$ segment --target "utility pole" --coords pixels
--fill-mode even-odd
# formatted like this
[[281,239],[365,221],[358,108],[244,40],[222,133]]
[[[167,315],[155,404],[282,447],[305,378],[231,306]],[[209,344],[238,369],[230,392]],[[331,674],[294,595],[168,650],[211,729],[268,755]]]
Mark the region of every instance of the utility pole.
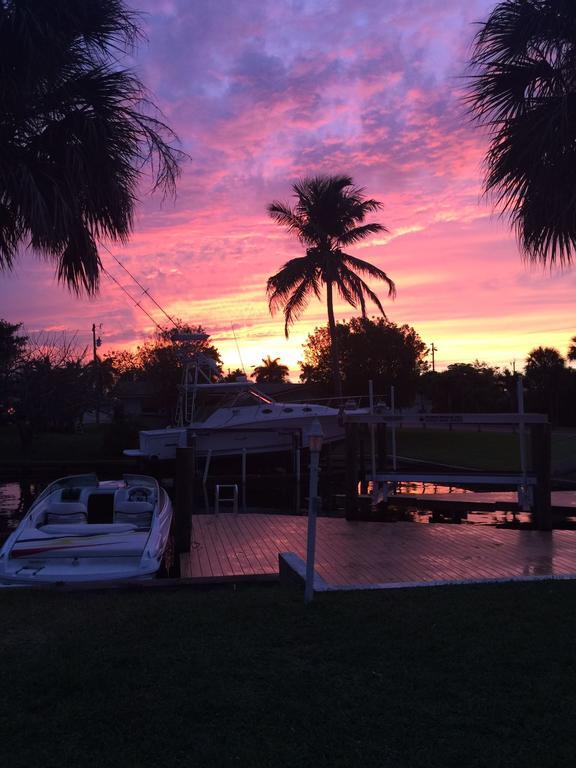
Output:
[[438,351],[433,341],[430,348],[432,355],[432,372],[435,372],[435,352]]
[[96,326],[94,322],[92,326],[93,348],[93,354],[94,376],[95,385],[96,403],[95,412],[96,424],[100,424],[100,409],[101,387],[100,371],[99,360],[97,354],[97,349],[101,344],[101,339],[96,336]]

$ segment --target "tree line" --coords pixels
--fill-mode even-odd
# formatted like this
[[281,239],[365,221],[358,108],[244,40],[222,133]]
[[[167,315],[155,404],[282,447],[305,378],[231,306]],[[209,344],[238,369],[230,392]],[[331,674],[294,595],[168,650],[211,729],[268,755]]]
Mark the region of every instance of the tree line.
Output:
[[[0,426],[15,426],[23,453],[28,453],[37,435],[43,432],[72,432],[80,429],[87,414],[108,413],[116,423],[125,423],[120,397],[142,382],[149,386],[149,399],[173,422],[186,358],[199,353],[211,361],[213,381],[235,380],[243,371],[224,373],[220,353],[200,326],[180,325],[178,331],[197,338],[182,345],[170,331],[161,331],[133,351],[114,351],[93,357],[79,343],[77,337],[50,333],[24,335],[21,324],[0,320]],[[395,388],[396,407],[437,412],[503,412],[517,409],[515,373],[508,368],[501,369],[483,362],[450,364],[443,372],[431,371],[427,358],[429,350],[413,327],[397,325],[387,319],[358,316],[336,324],[340,354],[341,387],[344,397],[357,399],[367,394],[367,381],[372,380],[377,400],[389,404],[391,387]],[[537,347],[528,354],[524,365],[525,410],[547,414],[554,425],[576,426],[576,371],[568,364],[576,359],[576,340],[574,336],[565,356],[552,347]],[[317,327],[304,344],[299,383],[306,386],[303,395],[310,400],[329,397],[333,390],[330,326]],[[249,376],[260,384],[282,384],[289,388],[288,367],[268,354]]]

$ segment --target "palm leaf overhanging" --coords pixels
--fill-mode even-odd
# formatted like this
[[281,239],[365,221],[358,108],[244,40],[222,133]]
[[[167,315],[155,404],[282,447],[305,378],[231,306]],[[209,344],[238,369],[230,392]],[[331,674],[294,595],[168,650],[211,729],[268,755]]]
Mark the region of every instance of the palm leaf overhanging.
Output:
[[572,0],[505,0],[497,5],[476,36],[471,64],[473,69],[468,96],[469,105],[476,120],[489,127],[490,145],[486,160],[485,191],[494,195],[497,205],[514,225],[523,254],[530,260],[552,265],[568,263],[573,259],[576,242],[576,3]]
[[131,232],[138,185],[145,167],[152,173],[152,187],[173,194],[182,154],[169,145],[176,137],[162,119],[136,75],[118,66],[119,56],[133,45],[139,34],[135,15],[126,10],[121,0],[54,0],[42,4],[32,0],[5,0],[0,5],[0,268],[11,269],[20,247],[27,246],[56,264],[58,278],[75,291],[96,292],[101,266],[96,243],[104,238],[125,242]]
[[273,220],[293,233],[306,248],[306,255],[292,259],[284,264],[280,271],[268,279],[267,288],[270,311],[284,310],[285,336],[289,336],[289,328],[303,313],[312,295],[320,300],[322,288],[326,287],[328,318],[333,355],[335,388],[341,393],[338,370],[336,326],[333,303],[333,289],[350,305],[361,310],[362,316],[366,316],[366,300],[371,300],[385,317],[384,309],[378,297],[362,277],[381,280],[387,285],[389,297],[395,295],[395,284],[384,271],[369,263],[348,254],[342,249],[359,242],[371,234],[388,230],[383,225],[376,223],[364,223],[368,214],[378,211],[382,207],[378,201],[364,198],[364,190],[354,186],[350,176],[319,176],[305,179],[293,185],[296,201],[293,207],[275,200],[268,209]]

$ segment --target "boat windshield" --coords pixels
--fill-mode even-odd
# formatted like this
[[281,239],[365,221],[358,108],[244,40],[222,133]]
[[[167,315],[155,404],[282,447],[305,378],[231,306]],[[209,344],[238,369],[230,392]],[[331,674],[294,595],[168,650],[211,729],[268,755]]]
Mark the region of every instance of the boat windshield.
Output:
[[130,474],[124,474],[123,479],[127,487],[134,486],[143,486],[152,488],[156,488],[157,482],[153,477],[144,475]]
[[77,475],[65,477],[57,480],[46,487],[39,496],[37,500],[38,501],[51,495],[55,492],[68,488],[90,487],[97,486],[99,482],[96,474],[87,474],[85,475]]

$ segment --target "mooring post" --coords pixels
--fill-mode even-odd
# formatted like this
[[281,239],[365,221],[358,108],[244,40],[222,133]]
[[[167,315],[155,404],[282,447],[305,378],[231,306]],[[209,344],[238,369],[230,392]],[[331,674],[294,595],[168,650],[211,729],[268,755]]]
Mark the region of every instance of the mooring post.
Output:
[[193,436],[191,447],[176,448],[175,507],[175,547],[177,553],[189,552],[191,541],[191,528],[194,498],[194,481],[196,458],[195,439]]
[[531,442],[533,471],[536,477],[536,484],[534,490],[533,517],[534,526],[538,530],[552,530],[551,485],[551,429],[549,423],[531,424]]
[[367,495],[367,484],[366,463],[365,446],[367,428],[364,424],[357,425],[359,435],[358,444],[360,491],[361,495]]
[[245,514],[246,512],[246,492],[247,470],[247,451],[245,447],[242,450],[241,475],[241,501],[242,513]]
[[345,427],[345,458],[346,462],[345,487],[346,498],[345,505],[345,516],[347,520],[352,520],[357,519],[358,495],[358,424],[354,423],[347,423]]

